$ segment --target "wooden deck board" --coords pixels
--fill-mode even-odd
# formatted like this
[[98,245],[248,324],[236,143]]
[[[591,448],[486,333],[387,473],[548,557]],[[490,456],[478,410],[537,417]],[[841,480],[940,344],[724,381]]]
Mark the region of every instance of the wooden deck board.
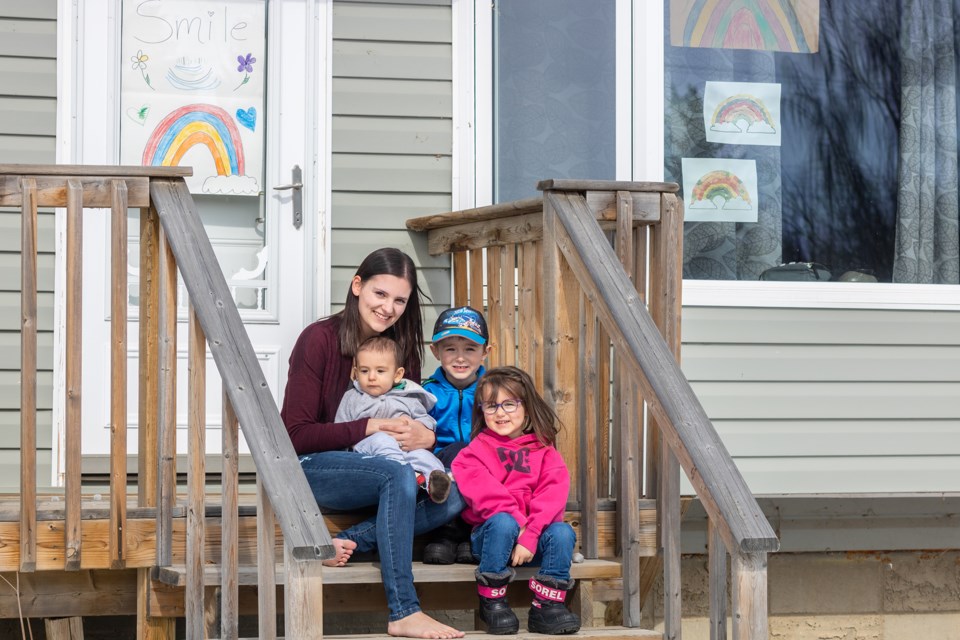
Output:
[[[462,564],[444,565],[437,565],[413,562],[414,583],[450,582],[469,582],[474,580],[475,565]],[[380,565],[374,562],[366,563],[349,563],[346,567],[323,568],[324,585],[375,583],[381,582]],[[571,564],[571,576],[576,579],[616,578],[620,576],[621,568],[619,562],[604,560],[585,560],[585,562]],[[185,586],[186,570],[184,564],[155,569],[154,579],[168,585],[179,587]],[[240,567],[238,578],[240,586],[257,586],[257,571],[255,566]],[[204,573],[204,583],[209,586],[219,585],[221,581],[221,566],[206,566]],[[537,567],[519,567],[517,571],[517,582],[534,577]],[[279,563],[276,568],[277,584],[284,584],[284,567]]]
[[[634,640],[640,638],[663,638],[663,633],[655,631],[622,627],[604,627],[600,628],[582,628],[574,637],[582,638],[586,637],[607,640]],[[384,634],[372,634],[340,635],[330,634],[325,636],[339,640],[391,640],[392,636]],[[511,639],[524,640],[570,639],[570,635],[550,635],[521,631],[519,634],[509,636]],[[465,640],[502,640],[503,636],[492,635],[479,631],[471,631],[466,633]]]

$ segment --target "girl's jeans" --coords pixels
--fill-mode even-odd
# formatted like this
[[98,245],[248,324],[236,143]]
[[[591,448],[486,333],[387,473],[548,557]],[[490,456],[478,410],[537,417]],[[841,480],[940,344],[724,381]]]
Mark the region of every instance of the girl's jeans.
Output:
[[[519,523],[508,513],[497,513],[481,525],[476,527],[471,536],[472,552],[479,561],[479,573],[502,574],[509,568],[512,553],[520,533]],[[549,525],[541,534],[533,560],[528,565],[540,565],[539,575],[556,579],[562,583],[570,580],[570,567],[577,535],[568,523],[560,522]]]
[[452,520],[465,506],[455,483],[447,500],[441,504],[432,503],[418,487],[412,467],[381,457],[367,457],[354,452],[331,451],[300,456],[300,462],[321,511],[347,511],[377,505],[377,515],[345,530],[336,536],[357,542],[357,552],[377,550],[380,558],[382,579],[387,597],[390,621],[398,620],[421,610],[413,584],[412,565],[413,537],[431,530]]

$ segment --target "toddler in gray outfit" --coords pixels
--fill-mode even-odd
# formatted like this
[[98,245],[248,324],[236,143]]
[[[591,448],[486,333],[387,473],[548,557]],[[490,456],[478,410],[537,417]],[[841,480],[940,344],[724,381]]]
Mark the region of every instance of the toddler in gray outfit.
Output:
[[[402,355],[396,341],[384,336],[376,336],[366,340],[360,345],[354,358],[353,385],[342,398],[334,422],[343,422],[366,418],[392,418],[405,415],[435,431],[437,421],[427,413],[436,404],[436,398],[416,382],[403,378]],[[402,464],[410,464],[417,474],[418,483],[423,485],[432,501],[442,503],[450,496],[451,478],[445,471],[443,463],[428,449],[403,451],[397,441],[387,433],[378,432],[368,436],[353,446],[353,450],[364,455],[388,457]]]

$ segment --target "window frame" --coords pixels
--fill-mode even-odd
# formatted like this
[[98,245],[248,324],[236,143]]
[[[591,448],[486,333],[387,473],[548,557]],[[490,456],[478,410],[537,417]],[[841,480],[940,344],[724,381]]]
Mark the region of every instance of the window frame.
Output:
[[[618,180],[662,181],[664,174],[664,3],[639,0],[615,0],[617,16],[616,51],[617,68],[616,111],[617,147],[616,172]],[[960,310],[960,285],[937,285],[882,283],[712,281],[684,279],[683,284],[683,306],[839,309]],[[493,188],[493,122],[492,13],[490,2],[474,0],[471,10],[455,11],[453,31],[462,38],[472,36],[472,66],[464,57],[456,70],[472,78],[472,114],[467,103],[460,112],[460,119],[472,117],[474,126],[456,126],[460,152],[467,154],[472,147],[475,160],[474,181],[454,175],[454,190],[460,194],[461,207],[491,205]],[[462,89],[455,99],[463,99]]]

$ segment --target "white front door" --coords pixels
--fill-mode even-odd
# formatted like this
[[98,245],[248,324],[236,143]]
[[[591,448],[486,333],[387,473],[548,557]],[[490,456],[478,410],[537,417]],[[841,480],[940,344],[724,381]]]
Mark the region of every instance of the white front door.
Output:
[[[256,185],[252,194],[204,193],[195,181],[190,184],[197,207],[278,405],[282,402],[289,353],[301,329],[316,316],[315,277],[325,258],[316,254],[317,212],[325,201],[322,138],[314,133],[325,129],[324,101],[316,99],[326,69],[323,42],[326,21],[319,0],[116,0],[110,3],[88,3],[79,15],[76,84],[85,90],[76,93],[76,147],[59,161],[86,164],[131,164],[121,127],[153,127],[157,161],[152,164],[209,165],[223,145],[181,143],[180,152],[162,153],[164,126],[169,140],[175,134],[171,106],[149,90],[160,89],[177,99],[179,90],[187,111],[198,103],[226,101],[226,107],[213,114],[244,134],[263,126],[262,149],[250,144],[246,159],[248,182]],[[109,271],[106,216],[88,215],[84,229],[83,455],[109,454],[109,329]],[[150,57],[148,46],[128,57],[129,41],[124,41],[123,18],[133,15],[170,43],[179,38],[196,45],[220,38],[219,51],[231,53],[231,68],[223,72],[212,97],[200,88],[212,85],[210,69],[201,56],[177,58],[174,64],[159,64],[159,56]],[[137,442],[138,301],[137,297],[139,213],[131,209],[130,222],[128,357],[128,451],[135,454]],[[178,453],[186,452],[187,396],[186,320],[189,301],[181,282],[179,294],[177,401]],[[221,399],[220,378],[208,355],[207,440],[209,453],[220,450]],[[231,91],[256,73],[265,79],[261,102],[230,103]],[[121,100],[122,84],[116,77],[121,69],[143,80],[141,97]],[[60,467],[62,445],[55,448],[54,472]],[[115,70],[104,86],[103,67]],[[225,152],[218,168],[231,164]],[[154,36],[141,38],[156,48]],[[266,55],[247,55],[258,48]]]

